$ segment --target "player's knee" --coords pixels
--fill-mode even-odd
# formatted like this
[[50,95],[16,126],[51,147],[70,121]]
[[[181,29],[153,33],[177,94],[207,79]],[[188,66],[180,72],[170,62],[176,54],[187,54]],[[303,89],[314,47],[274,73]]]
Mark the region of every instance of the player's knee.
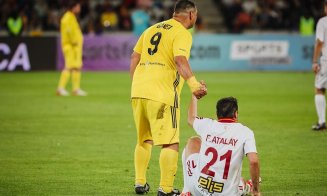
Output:
[[149,148],[152,148],[153,144],[153,143],[146,141],[142,143],[137,143],[136,146],[136,148],[140,148],[138,147],[147,149]]
[[153,145],[153,141],[151,140],[147,140],[143,142],[146,143],[152,145]]
[[201,138],[198,136],[192,136],[192,137],[188,139],[188,144],[193,145],[197,145],[195,146],[201,145]]
[[175,143],[173,144],[168,144],[162,145],[162,148],[168,148],[174,150],[178,152],[179,150],[179,143]]
[[141,145],[148,144],[153,145],[153,141],[151,140],[139,140],[137,143],[137,145],[143,146]]
[[200,151],[201,143],[201,138],[197,136],[194,136],[190,138],[189,139],[187,143],[187,151],[189,151],[189,153],[196,153]]

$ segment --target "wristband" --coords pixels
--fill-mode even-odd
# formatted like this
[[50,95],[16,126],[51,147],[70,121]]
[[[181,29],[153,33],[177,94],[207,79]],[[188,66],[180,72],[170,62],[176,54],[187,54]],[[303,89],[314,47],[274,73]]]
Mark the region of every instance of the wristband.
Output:
[[196,79],[195,76],[190,77],[187,81],[188,86],[189,86],[192,93],[200,89],[201,85]]

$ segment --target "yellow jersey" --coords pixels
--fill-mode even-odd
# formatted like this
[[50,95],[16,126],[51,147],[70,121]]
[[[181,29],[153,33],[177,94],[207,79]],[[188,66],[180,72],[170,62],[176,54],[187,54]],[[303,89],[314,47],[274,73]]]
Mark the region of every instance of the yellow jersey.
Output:
[[63,16],[60,23],[61,42],[62,50],[63,52],[65,57],[65,61],[69,64],[74,64],[72,65],[67,65],[70,66],[80,66],[82,63],[82,57],[83,39],[83,35],[76,17],[71,11],[67,11]]
[[183,78],[178,74],[174,59],[175,56],[184,56],[189,60],[192,43],[192,36],[182,24],[174,19],[170,19],[156,24],[145,30],[139,39],[134,49],[135,52],[141,54],[141,59],[135,70],[132,83],[131,96],[133,98],[144,98],[160,102],[178,108],[180,104],[180,95],[184,82]]

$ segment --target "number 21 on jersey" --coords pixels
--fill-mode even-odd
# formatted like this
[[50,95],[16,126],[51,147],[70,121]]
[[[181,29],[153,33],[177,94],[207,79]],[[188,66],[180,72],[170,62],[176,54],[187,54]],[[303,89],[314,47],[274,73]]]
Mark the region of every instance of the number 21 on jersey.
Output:
[[[210,147],[205,151],[205,155],[208,156],[210,155],[208,154],[212,154],[212,159],[205,165],[201,171],[201,173],[214,177],[216,174],[216,172],[211,170],[210,167],[216,163],[218,159],[218,152],[215,148],[211,147]],[[223,161],[226,160],[225,163],[223,175],[223,179],[227,179],[228,177],[230,165],[231,158],[232,154],[232,150],[228,150],[224,155],[220,156],[220,157],[219,161]]]

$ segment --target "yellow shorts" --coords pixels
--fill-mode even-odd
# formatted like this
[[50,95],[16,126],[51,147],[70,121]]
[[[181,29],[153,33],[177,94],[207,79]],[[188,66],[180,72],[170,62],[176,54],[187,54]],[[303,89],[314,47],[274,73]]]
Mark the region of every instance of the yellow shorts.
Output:
[[142,143],[147,140],[152,140],[154,143],[154,145],[158,145],[171,144],[179,143],[179,129],[180,113],[180,109],[155,101],[147,99],[137,98],[132,98],[132,105],[134,118],[137,131],[137,138],[138,143]]
[[82,52],[76,47],[65,47],[64,49],[63,47],[63,52],[65,63],[65,67],[69,69],[72,68],[81,68],[82,64]]

